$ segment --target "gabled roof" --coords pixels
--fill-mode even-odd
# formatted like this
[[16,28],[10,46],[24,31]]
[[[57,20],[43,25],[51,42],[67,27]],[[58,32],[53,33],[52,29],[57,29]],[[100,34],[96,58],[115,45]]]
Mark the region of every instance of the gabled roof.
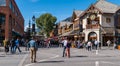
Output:
[[83,12],[84,11],[76,10],[74,12],[77,17],[79,17]]
[[59,21],[59,26],[63,27],[63,26],[72,24],[72,22],[66,21],[61,21],[60,23]]
[[91,8],[97,9],[100,13],[104,13],[94,5],[93,4],[90,6],[83,12],[81,14],[79,17],[83,16],[84,15],[90,10],[91,10]]
[[99,9],[104,13],[114,13],[118,10],[119,6],[115,4],[108,2],[105,0],[101,0],[97,1],[94,5],[95,6]]

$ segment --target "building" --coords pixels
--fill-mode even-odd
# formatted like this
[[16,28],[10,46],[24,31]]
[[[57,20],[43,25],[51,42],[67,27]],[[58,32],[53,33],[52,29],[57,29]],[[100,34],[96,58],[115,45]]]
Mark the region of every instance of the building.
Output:
[[[72,16],[71,21],[72,19],[73,27],[73,31],[70,35],[74,37],[75,40],[79,39],[82,40],[84,39],[82,32],[82,24],[80,19],[80,15],[85,11],[75,10],[74,9]],[[81,37],[80,35],[81,33]]]
[[70,33],[73,32],[73,23],[71,21],[71,17],[69,17],[65,19],[58,23],[58,34],[60,37],[63,36],[69,36]]
[[16,0],[0,0],[0,40],[4,40],[6,37],[6,39],[10,39],[13,37],[11,36],[20,35],[22,36],[24,33],[24,19],[15,1]]
[[[107,41],[110,40],[112,41],[112,43],[116,42],[116,40],[119,45],[120,43],[120,6],[112,3],[105,0],[98,0],[96,3],[92,4],[84,11],[80,11],[74,10],[72,16],[71,21],[72,19],[73,26],[73,30],[71,31],[74,31],[67,35],[69,36],[73,35],[75,39],[76,38],[84,40],[82,41],[87,41],[89,40],[94,41],[95,39],[101,42],[101,46],[105,46]],[[63,27],[58,27],[61,28]],[[63,35],[66,33],[62,34]]]
[[96,39],[99,41],[101,41],[103,45],[106,45],[107,40],[111,40],[113,43],[115,40],[115,25],[116,27],[115,22],[116,24],[115,20],[115,16],[114,16],[116,12],[119,8],[119,6],[115,4],[113,4],[109,2],[108,2],[105,0],[100,0],[98,1],[94,4],[90,5],[90,7],[83,12],[80,16],[80,20],[82,21],[83,29],[84,29],[83,32],[85,35],[84,37],[86,38],[83,40],[87,41],[90,40],[94,41]]

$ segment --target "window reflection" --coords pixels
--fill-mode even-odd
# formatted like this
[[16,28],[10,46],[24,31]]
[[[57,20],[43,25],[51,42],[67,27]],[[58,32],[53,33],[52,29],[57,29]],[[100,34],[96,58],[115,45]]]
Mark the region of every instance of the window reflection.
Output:
[[0,6],[6,6],[6,0],[0,0]]
[[6,19],[4,14],[1,14],[0,12],[0,43],[1,43],[3,39],[4,41],[5,35],[5,19]]

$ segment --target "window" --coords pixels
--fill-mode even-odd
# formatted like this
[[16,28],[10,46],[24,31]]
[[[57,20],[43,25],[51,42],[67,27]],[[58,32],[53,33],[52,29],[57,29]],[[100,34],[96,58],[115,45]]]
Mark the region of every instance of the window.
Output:
[[12,27],[13,26],[15,26],[15,19],[13,19]]
[[110,18],[106,18],[106,23],[110,23],[111,21],[111,19]]
[[90,18],[87,18],[87,24],[91,24],[91,23],[90,20],[91,22]]
[[0,0],[0,6],[6,6],[6,0]]
[[4,14],[0,14],[0,24],[4,24],[5,22],[5,15]]
[[13,13],[15,12],[15,9],[12,3],[12,1],[10,1],[9,4],[9,6]]

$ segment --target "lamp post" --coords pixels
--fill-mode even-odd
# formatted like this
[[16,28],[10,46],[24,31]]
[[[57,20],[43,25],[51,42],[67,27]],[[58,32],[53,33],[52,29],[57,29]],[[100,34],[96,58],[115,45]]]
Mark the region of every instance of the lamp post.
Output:
[[30,33],[31,35],[31,28],[30,30],[31,26],[31,21],[29,19],[29,23],[28,34],[29,38],[31,37]]
[[35,36],[35,32],[36,34],[35,29],[35,16],[33,14],[32,21],[33,21],[32,24],[32,30],[33,36]]

